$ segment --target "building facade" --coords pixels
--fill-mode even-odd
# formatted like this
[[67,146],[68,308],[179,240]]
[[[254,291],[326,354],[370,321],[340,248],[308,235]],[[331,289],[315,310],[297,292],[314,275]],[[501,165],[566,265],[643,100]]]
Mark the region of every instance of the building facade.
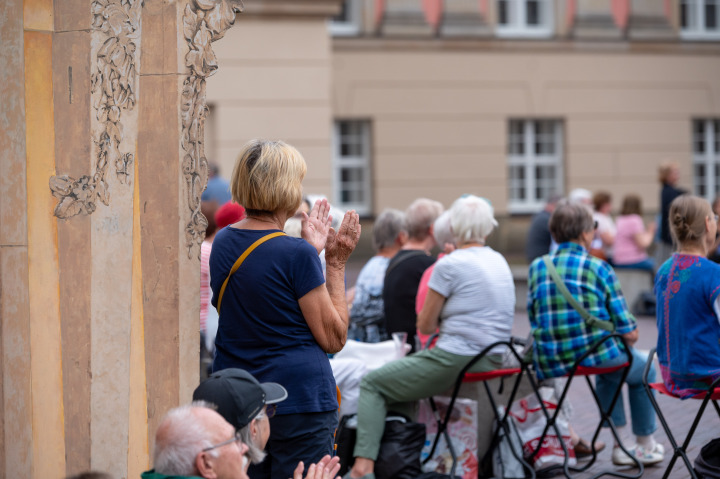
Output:
[[465,192],[490,198],[502,225],[493,242],[509,254],[523,250],[527,222],[551,194],[564,194],[576,187],[610,191],[617,211],[625,194],[638,192],[649,215],[658,208],[657,166],[668,159],[681,164],[681,186],[710,199],[720,193],[720,4],[705,0],[345,0],[341,13],[328,22],[299,7],[291,11],[247,11],[240,23],[217,47],[221,70],[208,86],[208,100],[212,107],[208,128],[209,158],[217,160],[228,177],[240,146],[254,136],[281,138],[298,146],[308,160],[307,192],[327,194],[339,207],[356,209],[369,219],[387,207],[405,208],[415,197],[427,196],[448,204]]

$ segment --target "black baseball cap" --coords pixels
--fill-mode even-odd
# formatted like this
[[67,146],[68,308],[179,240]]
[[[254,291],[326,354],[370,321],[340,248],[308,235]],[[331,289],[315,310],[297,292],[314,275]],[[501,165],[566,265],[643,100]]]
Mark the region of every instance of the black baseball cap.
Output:
[[286,399],[289,395],[284,387],[276,383],[259,383],[251,374],[244,370],[236,368],[229,368],[214,373],[197,387],[193,394],[193,400],[201,400],[217,405],[217,412],[238,430],[249,424],[261,411],[264,405],[277,403]]

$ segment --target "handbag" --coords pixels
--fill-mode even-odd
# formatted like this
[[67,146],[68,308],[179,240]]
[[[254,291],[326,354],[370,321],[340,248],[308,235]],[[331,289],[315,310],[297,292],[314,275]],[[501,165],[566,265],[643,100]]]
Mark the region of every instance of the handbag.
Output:
[[261,244],[273,238],[280,236],[286,236],[285,232],[275,232],[264,236],[257,240],[246,249],[240,256],[233,265],[228,275],[223,283],[218,296],[217,309],[218,314],[219,314],[224,293],[230,278],[238,269],[250,253]]
[[[422,448],[425,442],[426,432],[425,424],[413,422],[404,417],[390,413],[386,420],[378,456],[375,465],[375,478],[380,479],[415,479],[422,473],[420,460]],[[357,416],[347,416],[342,419],[338,434],[338,440],[337,455],[342,466],[339,472],[341,476],[351,468],[354,462],[353,451],[356,439]]]

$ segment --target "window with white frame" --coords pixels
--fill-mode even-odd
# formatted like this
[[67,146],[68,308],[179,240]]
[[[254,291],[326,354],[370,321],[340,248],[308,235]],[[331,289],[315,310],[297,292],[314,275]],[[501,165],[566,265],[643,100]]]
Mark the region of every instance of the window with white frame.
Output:
[[352,36],[360,34],[361,16],[361,0],[344,0],[341,9],[340,13],[331,19],[329,24],[330,34],[337,36]]
[[715,40],[720,39],[720,0],[680,0],[680,14],[681,34],[682,38],[693,40]]
[[520,37],[539,38],[553,36],[553,0],[497,0],[497,23],[496,32],[499,37]]
[[558,120],[540,119],[515,119],[509,121],[508,152],[509,210],[515,213],[526,213],[538,211],[543,207],[549,197],[555,194],[562,194],[563,184],[562,122]]
[[693,121],[693,153],[694,185],[695,194],[712,202],[715,197],[720,195],[720,119],[702,119]]
[[341,120],[335,122],[334,128],[333,151],[333,167],[334,173],[333,182],[334,196],[337,206],[343,209],[354,209],[361,215],[367,215],[371,213],[371,195],[370,122],[359,120]]

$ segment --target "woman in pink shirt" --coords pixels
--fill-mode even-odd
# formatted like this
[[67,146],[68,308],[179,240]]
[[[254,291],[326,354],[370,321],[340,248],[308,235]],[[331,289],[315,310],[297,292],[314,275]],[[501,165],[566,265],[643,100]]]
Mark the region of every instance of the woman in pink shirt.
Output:
[[621,214],[616,221],[617,234],[615,238],[614,247],[613,263],[616,268],[623,268],[644,269],[653,272],[654,268],[654,261],[648,257],[646,250],[652,242],[656,231],[656,223],[651,223],[647,229],[641,216],[641,198],[636,195],[627,195],[623,200]]

